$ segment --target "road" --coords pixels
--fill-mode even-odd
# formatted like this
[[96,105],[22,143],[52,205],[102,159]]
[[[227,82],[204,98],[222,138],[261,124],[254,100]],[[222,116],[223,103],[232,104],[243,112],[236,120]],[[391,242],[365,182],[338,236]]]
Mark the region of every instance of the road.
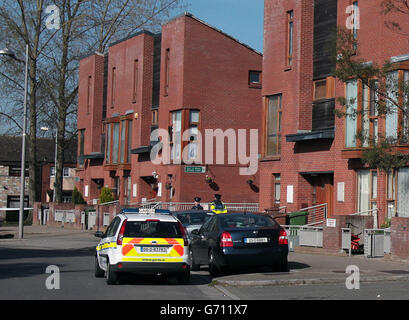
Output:
[[[244,287],[223,287],[212,283],[212,279],[205,268],[198,272],[192,272],[190,285],[181,286],[172,278],[125,276],[119,285],[108,286],[104,279],[94,277],[94,247],[99,240],[88,234],[73,234],[67,233],[46,238],[40,237],[28,240],[0,242],[0,300],[73,300],[113,300],[226,300],[347,300],[351,299],[374,300],[409,300],[409,282],[385,282],[361,284],[360,290],[348,290],[343,284],[321,285],[287,286]],[[57,266],[59,273],[59,282],[54,268],[46,274],[48,266]]]

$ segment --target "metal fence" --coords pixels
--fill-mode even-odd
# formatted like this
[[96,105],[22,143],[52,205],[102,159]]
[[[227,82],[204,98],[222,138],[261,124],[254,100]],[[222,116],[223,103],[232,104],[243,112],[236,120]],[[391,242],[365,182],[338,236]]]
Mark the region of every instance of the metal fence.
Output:
[[288,236],[289,242],[289,248],[292,252],[296,246],[301,246],[321,248],[323,247],[323,227],[305,226],[286,225],[282,225],[286,230]]
[[367,257],[373,257],[371,258],[379,257],[383,257],[386,253],[390,253],[391,245],[391,235],[390,228],[385,229],[364,229],[364,255]]
[[[157,209],[162,209],[166,210],[177,211],[190,210],[194,205],[194,203],[188,202],[145,202],[141,203],[135,203],[131,205],[142,208]],[[259,212],[259,203],[225,203],[227,210],[231,212],[237,211],[238,212]],[[205,210],[209,210],[211,204],[207,203],[202,203],[202,205]]]

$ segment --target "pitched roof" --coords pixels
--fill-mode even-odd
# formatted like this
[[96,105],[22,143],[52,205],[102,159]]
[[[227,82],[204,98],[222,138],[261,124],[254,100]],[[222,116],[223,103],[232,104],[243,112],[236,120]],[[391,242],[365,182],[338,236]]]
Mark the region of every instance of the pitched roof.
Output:
[[[6,164],[9,163],[21,163],[21,154],[22,138],[19,136],[0,136],[0,143],[1,147],[0,158],[0,163]],[[55,154],[55,140],[52,138],[37,138],[37,160],[39,163],[42,162],[53,163]],[[76,163],[77,159],[77,141],[75,140],[66,144],[64,156],[64,163]],[[28,140],[26,143],[26,160],[28,160]]]

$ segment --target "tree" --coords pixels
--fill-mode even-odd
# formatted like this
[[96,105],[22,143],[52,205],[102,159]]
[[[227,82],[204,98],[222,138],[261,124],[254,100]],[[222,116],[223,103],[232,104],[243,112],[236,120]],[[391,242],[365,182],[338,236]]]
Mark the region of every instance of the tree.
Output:
[[99,203],[102,204],[114,201],[114,197],[110,188],[106,187],[104,187],[101,189],[101,193],[99,199]]
[[[36,140],[38,123],[57,130],[58,144],[56,174],[56,202],[61,202],[62,179],[64,147],[68,126],[70,134],[75,134],[75,129],[78,87],[78,69],[80,57],[95,51],[104,53],[109,43],[128,36],[143,28],[157,31],[165,20],[176,10],[184,7],[183,0],[51,0],[24,1],[5,0],[0,6],[0,32],[11,36],[0,40],[0,47],[6,47],[18,52],[27,42],[30,47],[30,79],[29,120],[30,132],[29,136],[30,194],[30,202],[36,201],[37,184],[35,179],[36,157]],[[6,108],[0,109],[0,117],[10,128],[16,128],[19,122],[13,109],[16,97],[4,95],[4,99]],[[13,92],[20,80],[14,78],[17,69],[10,67],[0,71],[2,86],[6,88],[5,92]]]
[[81,194],[75,186],[72,195],[72,200],[73,204],[84,204],[86,203]]

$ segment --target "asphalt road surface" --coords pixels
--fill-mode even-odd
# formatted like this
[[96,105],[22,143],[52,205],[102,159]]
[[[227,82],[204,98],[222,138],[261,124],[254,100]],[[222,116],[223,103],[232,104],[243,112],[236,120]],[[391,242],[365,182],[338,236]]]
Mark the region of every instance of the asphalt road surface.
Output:
[[165,279],[155,276],[150,277],[126,276],[122,278],[120,284],[108,286],[103,278],[94,278],[94,262],[95,246],[99,240],[87,234],[78,234],[74,235],[65,234],[46,238],[41,237],[33,239],[20,241],[0,242],[0,300],[101,300],[107,299],[122,300],[226,300],[348,300],[352,299],[373,300],[409,300],[409,282],[385,282],[362,284],[360,290],[349,290],[343,285],[338,284],[328,285],[312,285],[280,287],[276,286],[254,287],[222,287],[214,284],[205,267],[199,272],[192,272],[190,285],[179,285],[175,278]]

